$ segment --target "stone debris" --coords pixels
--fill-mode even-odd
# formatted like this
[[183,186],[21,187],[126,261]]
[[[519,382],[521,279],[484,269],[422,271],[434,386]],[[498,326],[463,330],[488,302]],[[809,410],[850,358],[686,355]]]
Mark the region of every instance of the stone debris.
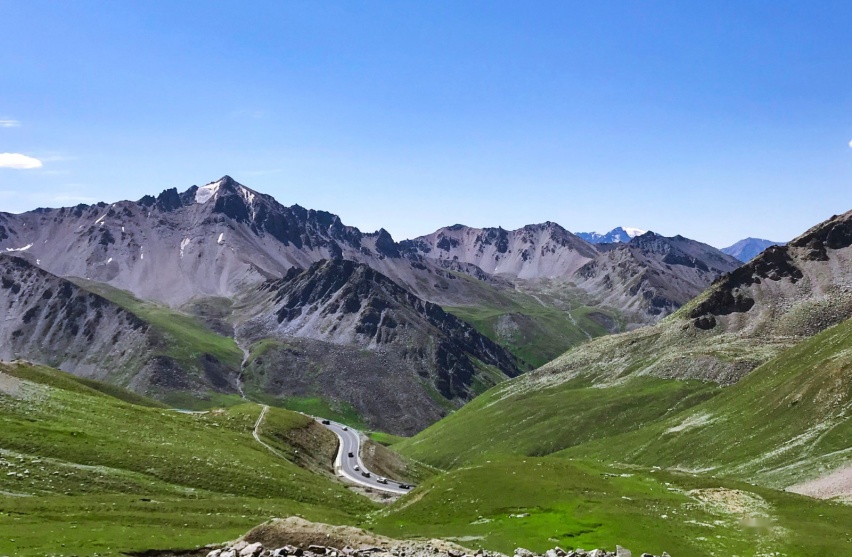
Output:
[[[598,548],[588,550],[579,548],[567,549],[556,546],[540,554],[525,548],[518,548],[508,555],[482,549],[470,549],[449,541],[440,539],[422,540],[404,540],[391,538],[350,526],[336,526],[311,522],[298,517],[291,517],[284,519],[274,519],[258,526],[241,538],[214,549],[211,545],[204,549],[210,553],[199,552],[180,554],[189,557],[272,557],[633,557],[634,553],[618,544],[613,550]],[[656,554],[638,552],[634,554],[643,557],[670,557],[668,553]],[[168,553],[168,557],[174,557],[175,553]]]
[[[251,543],[239,541],[222,548],[214,549],[208,553],[206,557],[509,557],[503,554],[480,549],[473,552],[466,552],[455,549],[439,548],[429,543],[400,541],[398,545],[383,547],[370,546],[355,548],[347,546],[341,549],[335,547],[312,544],[305,548],[293,545],[287,545],[277,548],[264,547],[260,542]],[[614,552],[598,548],[590,550],[579,548],[572,550],[567,550],[557,547],[548,550],[542,554],[538,554],[524,548],[517,548],[512,557],[632,557],[632,552],[618,544]],[[641,557],[659,557],[650,553],[641,553]],[[670,557],[669,553],[663,552],[660,557]]]

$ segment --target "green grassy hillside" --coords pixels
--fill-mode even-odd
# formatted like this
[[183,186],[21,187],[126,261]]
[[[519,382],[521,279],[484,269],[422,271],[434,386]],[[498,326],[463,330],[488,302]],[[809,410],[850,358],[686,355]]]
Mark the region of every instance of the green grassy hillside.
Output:
[[128,292],[100,283],[78,279],[73,279],[77,285],[103,297],[129,311],[148,323],[164,336],[166,343],[163,353],[183,363],[197,365],[198,358],[204,354],[210,354],[232,369],[239,369],[243,356],[233,338],[217,334],[203,325],[197,318],[151,302],[140,300]]
[[[730,387],[720,388],[710,383],[658,379],[635,373],[650,364],[644,358],[659,341],[656,334],[621,335],[621,339],[603,339],[578,350],[577,361],[589,360],[588,348],[600,353],[599,344],[633,343],[624,353],[614,350],[606,361],[595,362],[573,374],[540,372],[499,386],[413,438],[398,443],[393,447],[406,455],[446,469],[498,454],[537,455],[561,454],[572,457],[690,469],[749,480],[773,487],[784,487],[819,476],[852,462],[852,320],[830,329],[785,350]],[[606,377],[605,368],[624,370],[621,377]],[[717,354],[724,354],[725,346],[716,345]],[[740,348],[732,348],[738,354],[745,354]]]
[[276,446],[277,456],[253,439],[251,432],[262,408],[254,403],[203,413],[187,414],[139,404],[146,402],[128,394],[134,405],[59,372],[23,364],[0,365],[0,508],[0,555],[88,554],[115,555],[120,551],[193,546],[232,538],[272,516],[304,515],[308,519],[349,524],[373,505],[349,491],[328,474],[316,474],[298,464],[310,465],[311,456],[303,453],[317,447],[317,462],[326,460],[322,452],[335,443],[332,433],[314,429],[312,419],[273,408],[261,428],[262,436]]
[[795,345],[795,338],[766,338],[699,330],[693,328],[679,311],[656,325],[625,333],[597,338],[574,348],[535,371],[495,387],[458,411],[395,447],[402,453],[440,467],[451,467],[492,454],[546,455],[598,439],[603,439],[637,430],[684,411],[711,398],[723,390],[718,384],[729,383]]
[[566,450],[565,456],[585,456],[652,465],[684,467],[744,478],[781,488],[852,463],[852,321],[848,321],[823,332],[782,353],[712,399],[636,432]]
[[596,439],[606,438],[651,424],[662,418],[704,401],[718,392],[718,387],[696,381],[686,382],[639,377],[605,387],[594,386],[584,379],[579,378],[549,387],[540,385],[534,390],[524,378],[505,383],[477,398],[455,413],[413,437],[395,444],[394,449],[409,457],[446,469],[500,454],[542,456]]
[[611,332],[601,324],[605,322],[617,329],[622,328],[621,318],[612,310],[588,306],[587,296],[580,291],[566,287],[546,293],[541,291],[535,295],[517,290],[511,291],[500,290],[489,286],[466,275],[455,273],[461,279],[476,283],[481,292],[476,305],[449,306],[444,309],[474,326],[478,331],[508,349],[532,368],[536,368],[550,361],[572,347]]
[[620,543],[638,555],[644,551],[660,555],[664,550],[674,556],[737,555],[787,555],[796,557],[849,554],[852,548],[848,525],[852,523],[852,508],[730,481],[654,470],[617,467],[553,458],[494,457],[491,461],[460,468],[427,481],[410,496],[374,516],[370,525],[380,533],[396,536],[444,537],[471,547],[481,546],[509,553],[518,546],[541,552],[556,545],[566,548],[606,547],[611,551]]

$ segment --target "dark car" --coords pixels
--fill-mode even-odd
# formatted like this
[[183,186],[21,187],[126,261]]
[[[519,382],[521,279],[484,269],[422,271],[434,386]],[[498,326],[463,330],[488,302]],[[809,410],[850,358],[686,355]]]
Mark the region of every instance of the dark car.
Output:
[[349,452],[348,455],[348,457],[352,458],[354,457],[354,453],[353,452]]
[[399,488],[402,489],[407,490],[411,489],[411,486],[407,484],[401,484],[403,483],[399,484]]
[[329,425],[331,424],[330,420],[323,420],[320,422],[324,425]]
[[368,478],[371,477],[371,473],[367,471],[363,471],[361,475]]

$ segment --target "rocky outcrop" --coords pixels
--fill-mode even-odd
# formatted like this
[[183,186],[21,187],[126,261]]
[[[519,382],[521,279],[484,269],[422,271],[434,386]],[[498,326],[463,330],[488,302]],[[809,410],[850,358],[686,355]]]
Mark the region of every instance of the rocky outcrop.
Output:
[[[266,284],[262,288],[274,293],[270,306],[264,304],[264,313],[272,310],[279,326],[275,330],[290,335],[344,343],[356,342],[363,345],[384,345],[391,344],[405,337],[407,346],[412,339],[406,333],[412,332],[428,335],[435,345],[433,360],[440,371],[460,376],[461,384],[468,383],[474,372],[470,356],[497,368],[510,377],[520,373],[516,359],[501,347],[478,332],[465,322],[446,312],[439,306],[421,299],[370,267],[350,261],[320,261],[304,271],[291,270],[284,278]],[[459,393],[452,387],[460,381],[447,378],[445,396],[451,397]]]
[[[429,543],[403,542],[387,547],[363,547],[359,548],[345,547],[339,549],[331,546],[311,545],[305,548],[294,545],[287,545],[276,548],[265,547],[260,542],[250,543],[246,541],[238,541],[233,544],[207,552],[205,557],[509,557],[501,553],[482,550],[471,551],[462,549],[441,549]],[[585,550],[580,548],[573,550],[564,550],[558,547],[549,550],[541,555],[522,548],[515,549],[514,557],[632,557],[632,552],[618,545],[615,551],[600,549]],[[649,553],[642,553],[640,557],[657,557]],[[661,557],[671,557],[665,551]]]
[[[178,557],[182,556],[217,557],[508,557],[502,553],[480,549],[472,550],[450,542],[438,539],[426,540],[400,540],[374,534],[358,528],[315,523],[295,517],[284,519],[274,519],[257,527],[238,540],[216,547],[209,547],[194,551],[143,552],[146,557]],[[617,545],[613,551],[601,549],[564,549],[556,547],[540,554],[518,547],[513,553],[514,557],[633,557],[633,552]],[[649,553],[642,553],[640,557],[656,557]],[[668,553],[663,552],[661,557],[670,557]]]
[[719,278],[694,304],[686,314],[697,329],[741,332],[753,335],[809,336],[852,316],[852,272],[849,264],[852,257],[852,210],[840,216],[836,216],[812,228],[786,245],[771,246],[745,265]]
[[[288,348],[275,345],[259,361],[251,360],[247,369],[247,381],[263,380],[257,387],[274,394],[296,396],[320,395],[349,403],[374,426],[398,433],[413,433],[445,414],[448,407],[457,407],[476,395],[475,385],[493,384],[493,373],[503,377],[514,377],[520,373],[518,360],[506,350],[439,306],[419,298],[382,274],[365,265],[345,260],[330,260],[316,263],[306,270],[292,269],[281,279],[263,284],[252,317],[239,330],[246,344],[274,338]],[[303,370],[314,368],[308,375]]]

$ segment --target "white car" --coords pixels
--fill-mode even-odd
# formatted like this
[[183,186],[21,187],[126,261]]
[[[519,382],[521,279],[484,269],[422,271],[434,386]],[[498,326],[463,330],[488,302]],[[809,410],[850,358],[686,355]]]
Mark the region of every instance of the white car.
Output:
[[355,471],[360,471],[360,467],[357,465],[355,465],[354,468]]
[[388,482],[386,478],[380,476],[376,478],[376,480],[377,482],[383,484],[387,484]]

